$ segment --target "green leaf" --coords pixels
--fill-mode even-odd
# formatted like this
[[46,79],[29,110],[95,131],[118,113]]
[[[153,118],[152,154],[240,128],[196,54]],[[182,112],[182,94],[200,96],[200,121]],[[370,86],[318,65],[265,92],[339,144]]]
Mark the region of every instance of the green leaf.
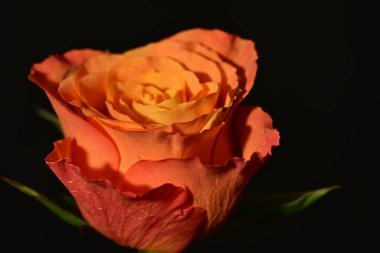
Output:
[[240,204],[228,223],[225,226],[222,230],[225,232],[239,229],[252,224],[264,222],[272,219],[289,216],[305,209],[330,192],[340,188],[340,186],[333,186],[315,190],[302,192],[269,194],[255,194],[244,196]]
[[36,113],[42,118],[53,124],[59,131],[60,132],[62,133],[62,129],[58,118],[56,115],[41,107],[37,106],[34,107]]
[[70,195],[63,195],[62,197],[65,203],[69,206],[75,209],[76,210],[78,210],[78,207],[76,203],[74,198]]
[[10,179],[6,177],[0,176],[0,181],[2,181],[12,186],[20,191],[25,194],[33,198],[38,201],[46,207],[56,215],[64,221],[76,227],[81,227],[88,226],[88,225],[83,219],[68,211],[64,209],[58,205],[48,198],[42,195],[36,191],[29,187],[14,180]]

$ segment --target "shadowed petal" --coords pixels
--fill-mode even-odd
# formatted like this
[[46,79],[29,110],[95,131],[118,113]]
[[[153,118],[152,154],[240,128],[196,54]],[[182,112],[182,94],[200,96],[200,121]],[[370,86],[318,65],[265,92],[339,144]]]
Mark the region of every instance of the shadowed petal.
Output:
[[238,36],[227,33],[218,29],[212,30],[201,29],[192,29],[180,32],[169,38],[170,39],[186,42],[198,42],[218,53],[223,59],[230,63],[238,69],[238,74],[240,78],[243,78],[241,87],[246,90],[246,94],[252,88],[254,79],[255,79],[257,69],[257,65],[256,61],[258,58],[253,41],[244,39]]
[[238,139],[238,143],[237,143],[240,148],[238,155],[242,157],[247,160],[250,159],[253,154],[256,153],[263,159],[270,155],[272,146],[278,146],[280,137],[279,132],[275,129],[273,129],[272,122],[270,115],[263,111],[260,107],[256,107],[240,105],[236,109],[234,116],[234,132]]
[[[79,151],[74,158],[84,170],[87,176],[91,177],[99,174],[99,170],[107,170],[112,169],[117,171],[119,162],[118,154],[114,144],[107,136],[104,132],[99,131],[77,112],[63,101],[57,91],[58,82],[62,80],[64,74],[72,67],[65,58],[61,57],[50,56],[43,62],[33,65],[29,79],[39,85],[46,93],[59,119],[65,136],[74,136]],[[80,51],[75,51],[77,61],[80,57]],[[85,59],[86,51],[82,57],[83,61]],[[91,171],[86,169],[91,167]]]
[[[173,133],[169,133],[161,130],[131,131],[126,131],[111,126],[106,122],[97,118],[90,119],[94,125],[98,123],[98,128],[103,128],[115,143],[121,159],[120,161],[119,172],[123,174],[135,163],[140,160],[159,160],[171,158],[179,158],[177,159],[188,158],[198,156],[202,159],[202,162],[208,163],[215,140],[215,136],[219,133],[220,127],[215,127],[209,130],[204,131],[198,134],[189,136],[184,136],[177,132]],[[204,150],[204,152],[199,152],[199,146]]]
[[224,163],[226,158],[233,156],[241,157],[245,160],[250,160],[254,156],[263,162],[271,153],[272,146],[278,146],[280,137],[279,132],[275,129],[273,129],[271,117],[259,107],[255,107],[242,105],[238,105],[235,110],[233,117],[230,118],[221,131],[216,142],[212,162],[216,164]]

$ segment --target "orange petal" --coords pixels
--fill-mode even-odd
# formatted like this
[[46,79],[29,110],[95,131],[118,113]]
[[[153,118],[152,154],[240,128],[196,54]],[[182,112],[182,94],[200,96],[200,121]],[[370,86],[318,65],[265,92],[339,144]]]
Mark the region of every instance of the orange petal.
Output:
[[30,80],[38,85],[43,89],[47,89],[56,93],[56,89],[58,85],[58,83],[62,81],[65,74],[70,70],[71,66],[65,59],[59,56],[50,56],[40,63],[34,64],[31,69],[29,76]]
[[104,129],[116,143],[120,156],[119,173],[124,174],[129,169],[131,165],[141,159],[146,159],[153,160],[164,159],[170,157],[181,157],[183,145],[181,142],[183,141],[179,134],[167,134],[160,131],[126,131],[123,129],[119,129],[115,128],[107,122],[100,120],[97,118],[93,118],[94,121],[104,128]]
[[121,113],[115,109],[113,104],[111,102],[107,101],[106,102],[106,106],[109,113],[112,118],[118,120],[118,121],[127,122],[136,122],[133,119],[126,114]]
[[145,72],[150,71],[154,71],[155,69],[150,63],[149,59],[145,57],[126,57],[122,55],[118,56],[123,58],[122,59],[114,65],[110,71],[110,79],[114,82],[126,82],[131,81],[137,76]]
[[[61,80],[58,75],[57,70],[63,70],[63,68],[56,68],[58,63],[58,58],[49,57],[48,59],[39,64],[34,65],[30,74],[29,78],[43,88],[47,95],[53,107],[57,114],[64,132],[65,136],[75,136],[75,140],[79,150],[78,155],[78,163],[84,168],[93,168],[96,170],[102,171],[112,169],[117,171],[119,160],[117,151],[111,140],[87,121],[72,110],[62,99],[58,94],[56,89],[52,89],[52,84],[57,88],[58,83],[54,83]],[[62,61],[59,66],[66,66],[64,61]],[[64,75],[63,71],[59,72]]]
[[222,107],[231,104],[232,97],[228,96],[230,91],[235,89],[239,86],[238,80],[237,71],[235,67],[226,62],[224,62],[222,58],[220,58],[218,54],[213,51],[209,48],[205,47],[203,44],[194,42],[181,42],[177,41],[176,43],[180,43],[190,51],[195,52],[204,57],[215,62],[221,74],[221,92],[219,96],[219,100],[218,105]]
[[168,56],[171,57],[184,65],[186,69],[190,70],[197,75],[201,82],[214,81],[212,82],[222,83],[222,76],[215,62],[209,60],[194,52],[182,50],[183,51],[177,51],[168,53]]
[[[143,74],[134,79],[137,82],[147,84],[151,84],[156,86],[163,90],[168,89],[175,89],[180,91],[181,97],[183,101],[187,100],[191,100],[204,90],[203,85],[199,81],[196,75],[192,72],[184,70],[176,70],[172,71],[149,72]],[[181,93],[186,92],[185,95]]]
[[147,128],[150,129],[157,129],[161,127],[161,126],[152,125],[146,126],[140,124],[133,121],[122,121],[113,119],[105,118],[98,118],[97,121],[102,123],[103,124],[112,128],[117,129],[121,131],[142,131]]
[[[272,121],[269,115],[264,112],[259,107],[254,108],[246,106],[238,106],[236,110],[235,120],[228,122],[227,125],[219,125],[222,131],[214,132],[214,135],[209,135],[213,140],[213,164],[224,162],[224,165],[211,165],[207,166],[196,157],[186,160],[170,159],[158,161],[139,161],[128,170],[124,176],[125,188],[132,189],[141,193],[160,185],[164,182],[168,182],[189,189],[193,195],[195,204],[207,210],[208,218],[208,230],[212,230],[220,224],[231,211],[245,186],[251,176],[264,162],[271,153],[272,147],[279,145],[279,134],[276,130],[272,128]],[[237,143],[237,146],[243,158],[225,159],[230,155],[240,155],[229,148],[233,143]],[[206,147],[200,145],[192,147],[202,147],[202,150],[209,150],[210,146]],[[237,141],[231,142],[233,137],[237,137]],[[229,132],[232,128],[235,132]],[[208,138],[203,135],[202,139]],[[234,127],[229,128],[228,124]],[[190,139],[190,143],[195,141]]]
[[185,90],[185,84],[182,78],[181,77],[181,73],[175,72],[146,72],[133,79],[137,82],[146,85],[152,85],[163,91],[167,89],[171,88],[175,89],[179,91]]
[[219,85],[215,83],[205,83],[204,85],[207,89],[209,93],[207,96],[194,100],[188,102],[182,103],[177,106],[173,108],[168,110],[159,108],[160,107],[153,107],[157,110],[153,110],[151,106],[142,105],[135,103],[133,107],[137,113],[138,113],[148,122],[152,122],[160,124],[165,126],[170,125],[174,123],[188,122],[199,117],[204,114],[212,113],[216,103],[218,97],[219,89]]
[[76,66],[80,65],[83,62],[87,59],[94,56],[102,54],[104,54],[104,52],[96,50],[90,49],[83,49],[79,50],[72,50],[67,52],[63,55],[64,57],[71,65]]
[[47,163],[52,170],[74,197],[83,216],[92,227],[108,238],[123,246],[133,247],[146,250],[152,250],[162,252],[179,252],[184,250],[189,244],[204,228],[206,217],[205,211],[201,208],[192,206],[192,198],[188,190],[169,184],[162,185],[139,196],[132,192],[122,192],[114,187],[108,180],[90,180],[81,173],[81,168],[70,159],[72,152],[70,152],[70,140],[66,139],[55,143],[55,150],[47,157]]
[[224,221],[237,202],[246,184],[255,170],[253,166],[248,166],[240,159],[231,159],[227,164],[219,166],[206,166],[200,162],[199,158],[192,158],[183,160],[175,159],[171,159],[156,161],[138,161],[125,175],[125,189],[131,189],[142,194],[160,185],[164,182],[173,184],[190,190],[194,198],[194,205],[204,208],[207,212],[208,220],[207,233],[213,230]]
[[241,87],[245,89],[246,93],[252,88],[257,70],[257,64],[256,62],[258,58],[253,41],[245,39],[235,35],[229,34],[223,31],[215,29],[216,30],[196,29],[192,29],[180,32],[169,38],[170,39],[186,42],[197,42],[202,44],[219,54],[224,59],[238,69],[238,73],[242,83]]
[[221,82],[221,74],[219,70],[217,65],[212,61],[195,52],[189,50],[187,46],[174,41],[166,40],[161,41],[163,42],[154,43],[138,48],[123,53],[127,56],[140,56],[144,57],[153,56],[160,56],[169,57],[175,60],[180,63],[187,69],[191,71],[196,73],[201,82],[212,81],[219,83]]
[[264,159],[271,154],[271,150],[272,146],[278,146],[280,137],[279,132],[272,127],[272,120],[270,116],[259,107],[255,107],[239,105],[235,110],[233,123],[234,123],[233,133],[237,138],[239,150],[237,155],[241,156],[248,161],[254,153],[257,153],[261,159]]
[[85,76],[80,79],[77,83],[77,89],[82,102],[90,109],[102,114],[106,114],[106,107],[105,103],[106,99],[106,91],[108,83],[108,72],[95,72],[97,73],[92,73]]
[[184,70],[184,69],[181,64],[180,64],[176,61],[168,57],[163,57],[151,55],[152,56],[149,56],[148,60],[153,68],[159,72],[175,71],[179,71]]
[[[120,173],[124,174],[133,164],[142,159],[149,160],[158,160],[172,158],[187,158],[199,155],[202,161],[206,163],[210,162],[211,153],[213,149],[215,141],[215,137],[218,133],[219,129],[218,127],[205,131],[193,136],[182,136],[179,132],[169,133],[159,129],[139,131],[138,129],[130,129],[127,132],[124,127],[113,124],[106,120],[97,118],[90,119],[104,129],[115,143],[120,154],[121,159],[119,169]],[[199,146],[211,152],[203,152],[199,154]]]
[[174,123],[172,126],[174,130],[179,132],[183,135],[191,135],[198,134],[202,130],[209,120],[214,114],[215,113],[209,113],[207,114],[201,115],[201,116],[189,122],[185,122],[179,123],[180,122]]
[[221,93],[218,104],[221,106],[229,105],[233,96],[229,95],[229,92],[235,90],[238,86],[237,69],[230,64],[226,62],[216,53],[212,49],[205,47],[200,41],[200,43],[193,41],[188,42],[182,41],[175,41],[170,38],[156,43],[152,43],[146,46],[141,47],[125,52],[125,55],[130,56],[136,55],[141,56],[169,56],[178,61],[190,70],[196,72],[199,77],[204,81],[213,81],[222,83],[221,89]]
[[74,74],[69,76],[60,83],[58,87],[58,92],[62,98],[64,100],[68,103],[77,107],[79,107],[82,105],[82,101],[78,93],[77,86],[77,76]]
[[76,163],[81,166],[85,170],[87,167],[92,169],[88,171],[84,171],[86,175],[92,178],[101,172],[98,171],[107,171],[112,170],[117,171],[119,163],[118,153],[113,142],[105,135],[107,134],[101,132],[102,130],[97,129],[86,120],[70,110],[63,102],[58,100],[49,94],[47,94],[50,101],[60,121],[65,136],[75,137],[76,146],[78,146],[75,159]]
[[111,69],[125,58],[121,55],[115,54],[102,53],[90,58],[85,61],[81,67],[85,70],[86,73],[106,72],[111,70]]

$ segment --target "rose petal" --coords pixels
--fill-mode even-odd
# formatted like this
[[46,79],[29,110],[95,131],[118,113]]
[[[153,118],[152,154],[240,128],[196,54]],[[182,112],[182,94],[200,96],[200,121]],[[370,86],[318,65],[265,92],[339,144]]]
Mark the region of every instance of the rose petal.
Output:
[[126,82],[132,80],[137,76],[145,72],[152,72],[156,71],[160,72],[171,71],[179,71],[184,69],[179,63],[167,57],[151,57],[128,55],[122,55],[118,57],[123,57],[122,60],[113,66],[111,72],[113,76],[114,80],[119,81]]
[[247,160],[256,152],[262,160],[263,159],[270,155],[272,146],[278,146],[280,137],[279,132],[272,127],[272,120],[270,116],[259,107],[255,107],[239,105],[234,112],[234,132],[236,135],[238,142],[236,146],[241,148],[237,151],[237,155]]
[[168,131],[177,131],[183,135],[193,135],[199,133],[209,121],[212,116],[216,113],[214,112],[212,113],[205,114],[189,122],[175,123],[171,126],[174,129]]
[[61,82],[65,74],[70,70],[71,66],[63,57],[57,56],[50,56],[40,63],[34,64],[29,75],[29,79],[39,85],[43,89],[49,89],[49,91],[57,88],[58,83]]
[[104,54],[104,52],[96,50],[90,49],[82,49],[80,50],[72,50],[67,52],[63,55],[66,60],[73,66],[77,66],[89,58],[97,55]]
[[140,126],[139,129],[143,129],[143,127],[134,121],[131,117],[126,114],[121,113],[115,109],[113,104],[111,102],[107,101],[105,102],[106,106],[110,116],[114,119],[119,120],[117,121],[128,122],[134,123]]
[[58,88],[58,92],[62,98],[64,100],[68,103],[72,105],[77,107],[81,107],[82,103],[81,99],[78,93],[77,86],[76,81],[77,83],[77,76],[75,75],[70,75],[60,83]]
[[[235,120],[232,120],[222,127],[222,131],[215,132],[216,136],[208,135],[215,140],[214,144],[215,150],[213,157],[213,164],[221,164],[225,163],[225,165],[213,165],[207,166],[197,158],[193,158],[186,160],[170,159],[158,161],[142,161],[138,162],[129,169],[124,176],[125,186],[130,189],[134,187],[136,191],[142,193],[165,182],[187,188],[191,191],[194,197],[194,203],[206,209],[208,216],[208,230],[213,230],[228,214],[235,204],[245,185],[251,176],[258,168],[262,166],[267,157],[271,154],[272,147],[279,145],[279,135],[278,131],[272,128],[272,120],[268,114],[258,107],[238,106],[236,110]],[[239,147],[237,151],[232,149],[232,141],[230,137],[238,137],[234,147]],[[226,158],[234,155],[242,155],[243,159],[229,159],[226,163]],[[231,134],[230,129],[233,129],[235,134]],[[203,150],[211,150],[209,146]],[[192,147],[203,147],[202,145]],[[190,143],[195,140],[189,140]]]
[[103,53],[87,59],[87,60],[83,62],[83,66],[80,67],[83,68],[83,74],[89,73],[93,73],[110,71],[113,66],[114,66],[123,60],[124,60],[124,57],[120,55],[114,54],[104,53],[103,51]]
[[240,159],[232,159],[224,165],[216,166],[207,166],[201,163],[198,157],[184,160],[175,159],[171,159],[156,161],[139,161],[129,169],[124,178],[125,188],[130,189],[141,194],[164,183],[170,183],[190,190],[194,198],[194,204],[203,208],[207,211],[208,218],[207,231],[213,231],[225,219],[237,202],[246,184],[253,173],[257,168],[254,166],[248,166]]
[[108,83],[107,72],[99,72],[95,73],[89,74],[80,79],[77,83],[77,88],[78,94],[82,101],[89,109],[93,110],[98,113],[102,114],[106,114],[106,107],[105,103],[106,99],[106,91]]
[[76,152],[74,158],[77,164],[81,166],[88,177],[93,178],[97,175],[102,174],[101,171],[117,170],[119,165],[119,158],[118,153],[112,141],[103,133],[90,124],[90,123],[73,112],[60,101],[49,94],[47,94],[52,105],[59,118],[65,136],[75,136],[75,139],[80,151]]
[[211,30],[201,29],[192,29],[180,32],[169,38],[170,39],[186,42],[197,42],[204,45],[219,54],[222,58],[230,63],[238,69],[238,75],[243,78],[241,87],[245,89],[246,93],[251,90],[257,71],[257,65],[256,61],[258,57],[253,41],[244,39],[238,36],[230,34],[220,30]]
[[[238,86],[238,77],[236,72],[236,68],[228,63],[223,61],[215,52],[199,43],[191,42],[180,42],[176,41],[175,43],[181,43],[186,48],[190,51],[195,52],[207,59],[214,61],[220,71],[221,75],[221,93],[220,91],[218,106],[222,107],[230,104],[233,96],[228,96],[229,92],[236,89]],[[171,41],[170,39],[166,41]]]
[[157,123],[166,126],[170,125],[174,123],[188,122],[201,116],[205,114],[212,113],[218,98],[219,90],[219,85],[216,83],[209,82],[204,84],[204,88],[205,87],[209,94],[205,96],[198,99],[183,103],[179,104],[175,107],[168,110],[154,106],[144,105],[137,103],[133,103],[132,106],[135,111],[141,115],[143,119],[142,123]]
[[[58,75],[64,75],[66,70],[67,72],[70,68],[65,59],[53,57],[50,57],[41,63],[34,65],[29,76],[30,80],[38,84],[46,93],[54,109],[57,114],[64,132],[65,136],[75,136],[76,143],[79,151],[74,158],[83,169],[85,174],[90,177],[102,174],[101,172],[112,169],[117,171],[119,163],[118,153],[112,141],[105,135],[78,114],[72,111],[70,107],[61,99],[56,90],[50,88],[53,86],[57,87],[58,83],[57,82],[63,78]],[[97,142],[97,146],[93,144]],[[85,168],[92,168],[88,170]]]
[[115,125],[110,125],[108,121],[97,118],[92,118],[93,124],[97,124],[105,130],[112,140],[114,140],[120,154],[121,162],[120,160],[119,172],[123,174],[135,163],[141,159],[152,160],[158,160],[172,158],[187,158],[199,155],[203,162],[207,163],[210,162],[210,153],[206,152],[199,153],[199,146],[211,152],[215,141],[215,137],[219,131],[220,128],[216,127],[193,136],[184,136],[177,132],[171,133],[165,132],[159,129],[151,130],[147,129],[144,131],[126,131],[122,128],[116,128]]
[[[171,88],[183,93],[186,91],[186,84],[184,78],[182,78],[182,74],[185,75],[184,71],[179,72],[175,71],[177,72],[148,72],[144,73],[136,78],[135,81],[142,84],[147,85],[151,85],[158,88],[159,90],[164,91]],[[184,93],[181,97],[184,101],[186,97]]]
[[84,217],[91,226],[107,237],[122,245],[141,249],[165,252],[178,252],[183,250],[203,228],[206,220],[206,215],[204,209],[197,207],[192,207],[192,201],[190,193],[185,189],[166,183],[141,195],[136,195],[130,192],[121,192],[115,188],[107,180],[90,180],[81,175],[80,168],[70,162],[70,148],[71,143],[69,138],[55,143],[55,150],[47,157],[47,163],[52,170],[73,195]]
[[191,71],[196,73],[201,82],[212,81],[219,83],[221,83],[221,74],[215,62],[209,60],[202,56],[197,53],[190,51],[184,46],[180,44],[173,41],[165,40],[161,42],[154,43],[138,48],[125,52],[124,54],[129,57],[136,56],[146,57],[159,56],[169,57],[175,60],[180,63],[187,69]]

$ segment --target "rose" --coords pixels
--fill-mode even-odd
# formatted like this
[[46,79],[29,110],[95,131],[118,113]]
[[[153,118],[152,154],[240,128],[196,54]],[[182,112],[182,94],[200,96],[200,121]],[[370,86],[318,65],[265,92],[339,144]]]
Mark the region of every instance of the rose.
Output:
[[49,166],[74,197],[84,217],[90,225],[107,237],[122,245],[151,250],[170,252],[182,251],[194,238],[209,233],[224,221],[235,205],[249,179],[271,152],[271,147],[278,145],[279,134],[272,126],[271,117],[259,108],[239,105],[240,101],[252,87],[257,67],[256,63],[257,57],[253,42],[218,30],[191,29],[177,34],[161,41],[120,54],[115,54],[87,49],[70,51],[61,56],[51,56],[42,62],[33,66],[29,78],[45,91],[60,120],[66,138],[55,143],[55,149],[46,159]]

